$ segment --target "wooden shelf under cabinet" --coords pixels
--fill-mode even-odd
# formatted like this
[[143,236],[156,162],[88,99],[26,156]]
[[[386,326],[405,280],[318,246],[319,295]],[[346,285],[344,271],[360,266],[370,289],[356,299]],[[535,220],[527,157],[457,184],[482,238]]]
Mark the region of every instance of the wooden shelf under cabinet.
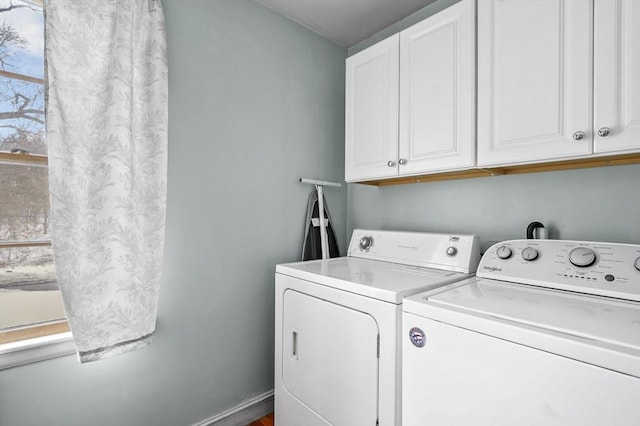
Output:
[[449,180],[493,176],[554,171],[609,166],[636,164],[640,164],[640,153],[620,155],[596,158],[587,158],[554,162],[530,164],[502,167],[482,168],[414,176],[408,176],[396,178],[358,182],[354,182],[368,185],[381,186]]

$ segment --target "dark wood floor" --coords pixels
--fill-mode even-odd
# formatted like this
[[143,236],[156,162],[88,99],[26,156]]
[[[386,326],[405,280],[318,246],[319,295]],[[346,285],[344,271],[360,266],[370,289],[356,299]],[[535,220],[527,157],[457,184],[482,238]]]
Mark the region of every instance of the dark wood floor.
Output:
[[248,426],[274,426],[274,413],[271,413],[249,424]]

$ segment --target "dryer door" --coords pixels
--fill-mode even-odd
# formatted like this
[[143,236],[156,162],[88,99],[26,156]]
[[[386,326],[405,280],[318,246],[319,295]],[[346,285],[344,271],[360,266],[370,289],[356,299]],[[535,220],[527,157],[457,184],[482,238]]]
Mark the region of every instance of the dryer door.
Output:
[[285,389],[309,408],[332,424],[345,425],[375,425],[377,417],[378,371],[378,326],[371,315],[288,289],[284,294],[283,315],[282,364],[283,382]]

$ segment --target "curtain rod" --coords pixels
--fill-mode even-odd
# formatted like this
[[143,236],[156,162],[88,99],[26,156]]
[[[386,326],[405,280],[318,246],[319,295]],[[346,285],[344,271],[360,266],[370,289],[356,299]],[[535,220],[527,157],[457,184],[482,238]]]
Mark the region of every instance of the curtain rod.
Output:
[[317,185],[335,187],[341,187],[341,183],[327,181],[312,179],[304,178],[300,178],[299,181],[300,183]]

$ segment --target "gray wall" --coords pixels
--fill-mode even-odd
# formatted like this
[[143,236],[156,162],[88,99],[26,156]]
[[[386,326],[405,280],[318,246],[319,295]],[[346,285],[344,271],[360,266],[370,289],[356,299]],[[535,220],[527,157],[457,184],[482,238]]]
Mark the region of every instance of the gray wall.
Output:
[[[508,176],[504,176],[380,187],[350,184],[348,190],[348,233],[357,228],[390,229],[441,232],[475,233],[479,235],[483,248],[495,241],[524,237],[527,224],[536,219],[550,228],[550,238],[620,242],[640,244],[640,165],[632,165]],[[460,0],[439,0],[348,49],[350,56],[422,20],[455,3]]]
[[[298,183],[299,176],[344,181],[344,62],[346,51],[250,0],[164,0],[168,37],[170,96],[169,184],[165,264],[157,331],[151,347],[96,363],[80,365],[73,355],[0,372],[0,424],[4,426],[25,425],[188,425],[209,418],[273,388],[274,264],[296,260],[300,257],[307,197],[312,188]],[[343,253],[346,249],[346,187],[325,190]]]
[[350,47],[349,46],[348,52],[349,56],[353,55],[378,42],[419,22],[436,13],[460,1],[461,0],[435,0],[434,2],[399,21],[380,31],[369,38]]
[[524,237],[526,226],[533,221],[539,221],[549,228],[549,238],[618,242],[640,244],[640,164],[564,171],[502,176],[378,187],[355,184],[349,184],[349,206],[348,217],[349,229],[356,227],[364,228],[410,230],[478,234],[483,249],[493,242]]

